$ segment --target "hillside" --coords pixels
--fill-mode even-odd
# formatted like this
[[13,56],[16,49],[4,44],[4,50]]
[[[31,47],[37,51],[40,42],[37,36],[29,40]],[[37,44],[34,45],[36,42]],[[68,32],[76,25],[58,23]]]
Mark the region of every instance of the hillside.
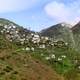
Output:
[[73,27],[71,30],[72,30],[74,37],[74,38],[76,45],[75,45],[77,50],[80,51],[80,22],[78,23],[74,26]]
[[72,48],[74,46],[75,48],[75,42],[73,38],[73,34],[71,29],[69,27],[72,25],[65,23],[59,23],[61,24],[57,24],[48,28],[41,31],[41,35],[43,36],[47,36],[53,38],[55,40],[62,40],[69,43],[69,45],[70,43]]
[[28,54],[24,53],[16,52],[10,50],[6,50],[2,51],[0,49],[0,80],[55,80],[53,79],[58,80],[64,80],[57,74],[56,73],[56,72],[51,69],[49,68],[51,67],[49,67],[38,60],[33,58]]
[[[0,28],[0,80],[55,80],[53,79],[58,80],[63,80],[63,78],[56,73],[57,72],[53,70],[48,66],[39,60],[31,56],[31,52],[29,52],[21,50],[23,48],[24,48],[26,47],[22,47],[24,46],[24,37],[28,35],[29,36],[31,32],[29,30],[25,29],[22,27],[21,27],[18,25],[8,20],[2,19],[0,19],[0,25],[1,23]],[[25,46],[27,47],[29,45]],[[29,41],[28,44],[30,43]],[[27,40],[27,37],[26,38]]]
[[77,51],[76,50],[74,40],[74,35],[71,29],[68,27],[69,25],[62,24],[58,24],[47,29],[46,29],[39,33],[27,30],[20,26],[8,20],[4,19],[1,18],[0,21],[0,76],[1,80],[80,80],[80,53]]

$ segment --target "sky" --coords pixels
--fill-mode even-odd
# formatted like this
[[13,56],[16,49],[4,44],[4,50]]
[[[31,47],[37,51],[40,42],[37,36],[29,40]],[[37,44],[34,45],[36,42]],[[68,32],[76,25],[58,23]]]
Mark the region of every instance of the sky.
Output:
[[28,29],[35,31],[41,31],[41,30],[49,27],[58,23],[60,23],[65,22],[73,25],[80,21],[80,0],[0,0],[0,18],[5,18],[10,20]]

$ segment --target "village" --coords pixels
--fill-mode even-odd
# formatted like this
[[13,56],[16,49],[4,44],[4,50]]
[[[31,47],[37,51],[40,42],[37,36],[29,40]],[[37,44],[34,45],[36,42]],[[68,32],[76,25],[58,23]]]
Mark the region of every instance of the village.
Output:
[[[12,25],[4,25],[3,29],[0,31],[1,33],[5,35],[6,39],[10,41],[10,42],[14,42],[19,43],[22,45],[23,45],[29,46],[28,42],[29,43],[33,44],[33,46],[36,46],[40,48],[45,48],[49,46],[49,47],[52,46],[52,47],[55,46],[60,47],[69,45],[67,44],[69,43],[62,41],[64,40],[55,40],[55,41],[52,39],[48,37],[44,37],[38,34],[37,32],[33,33],[29,32],[31,33],[26,34],[26,32],[22,31],[24,32],[20,33],[20,29],[15,26],[11,24]],[[1,23],[0,25],[1,27]]]
[[[2,26],[2,28],[0,32],[2,33],[0,34],[3,34],[6,38],[8,40],[11,42],[15,42],[17,44],[15,45],[22,46],[20,49],[23,51],[30,51],[35,52],[36,49],[54,49],[55,47],[60,48],[66,48],[67,49],[69,45],[68,43],[63,41],[64,40],[55,40],[51,38],[42,36],[38,33],[36,31],[35,33],[31,32],[25,32],[23,28],[23,31],[22,31],[17,27],[12,24],[6,25],[3,26],[3,25],[0,24],[0,26]],[[63,62],[67,57],[67,55],[65,54],[61,55],[58,57],[56,57],[56,54],[52,53],[53,54],[46,55],[42,53],[40,55],[42,58],[43,56],[45,60],[51,60],[52,59],[57,61],[55,62],[61,62],[62,61]],[[78,60],[73,61],[77,64],[78,62]],[[80,69],[80,65],[78,65],[78,69]]]

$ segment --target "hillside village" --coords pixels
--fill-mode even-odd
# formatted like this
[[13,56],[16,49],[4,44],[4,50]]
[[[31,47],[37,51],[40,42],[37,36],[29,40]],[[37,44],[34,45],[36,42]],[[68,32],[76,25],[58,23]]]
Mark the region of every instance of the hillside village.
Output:
[[[5,40],[9,41],[7,42],[14,45],[14,44],[18,47],[15,47],[14,51],[19,53],[26,53],[26,55],[32,56],[34,58],[39,60],[45,64],[50,65],[50,67],[51,67],[59,74],[67,74],[68,71],[74,69],[77,73],[80,72],[80,57],[76,50],[70,46],[70,43],[69,43],[63,39],[59,38],[61,39],[55,39],[48,36],[43,36],[38,32],[34,32],[26,29],[20,26],[16,26],[15,24],[11,23],[6,24],[0,23],[0,36],[2,36]],[[61,24],[62,27],[66,27],[65,26],[65,24]],[[67,27],[69,26],[71,25],[67,25]],[[63,28],[61,29],[65,30]],[[35,62],[38,63],[38,61]],[[2,49],[1,47],[0,49]]]
[[24,32],[24,29],[22,33],[20,33],[20,29],[15,26],[11,24],[12,25],[4,25],[4,26],[0,24],[0,27],[2,27],[1,32],[0,30],[1,34],[5,35],[6,39],[10,41],[10,42],[14,42],[18,43],[22,45],[25,45],[30,46],[29,43],[33,44],[34,47],[35,45],[40,48],[45,48],[49,46],[53,46],[51,47],[55,46],[59,47],[62,46],[60,47],[64,46],[67,46],[68,44],[69,43],[62,41],[64,40],[58,40],[54,41],[53,39],[48,37],[44,37],[38,34],[37,32],[33,33],[30,32],[26,34],[26,32]]
[[[34,33],[30,32],[26,34],[26,31],[25,33],[23,28],[22,34],[20,31],[22,31],[17,27],[12,24],[2,26],[4,25],[0,24],[0,27],[2,27],[1,31],[0,31],[2,35],[4,35],[8,41],[9,40],[11,42],[15,42],[16,44],[20,46],[25,46],[20,49],[23,51],[35,51],[36,48],[44,49],[49,48],[59,47],[57,48],[62,47],[66,47],[67,49],[68,43],[63,41],[64,40],[55,40],[55,42],[52,38],[46,37],[41,36],[40,34],[36,32]],[[50,54],[50,55],[45,57],[46,60],[53,59],[54,59],[56,58],[55,54]],[[64,58],[68,57],[65,55],[61,55],[60,58],[59,56],[57,60],[60,61]],[[64,24],[61,25],[64,26]],[[40,55],[43,56],[43,54]],[[80,66],[79,67],[80,69]]]

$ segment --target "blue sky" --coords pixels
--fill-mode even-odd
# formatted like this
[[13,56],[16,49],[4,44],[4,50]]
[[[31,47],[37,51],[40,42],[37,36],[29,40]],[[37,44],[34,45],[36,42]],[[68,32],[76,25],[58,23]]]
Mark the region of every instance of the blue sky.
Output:
[[79,21],[80,13],[80,0],[0,0],[0,16],[1,18],[5,18],[13,21],[20,25],[25,27],[29,29],[30,27],[30,29],[35,31],[39,31],[43,29],[58,23],[65,22],[69,23],[73,25]]

